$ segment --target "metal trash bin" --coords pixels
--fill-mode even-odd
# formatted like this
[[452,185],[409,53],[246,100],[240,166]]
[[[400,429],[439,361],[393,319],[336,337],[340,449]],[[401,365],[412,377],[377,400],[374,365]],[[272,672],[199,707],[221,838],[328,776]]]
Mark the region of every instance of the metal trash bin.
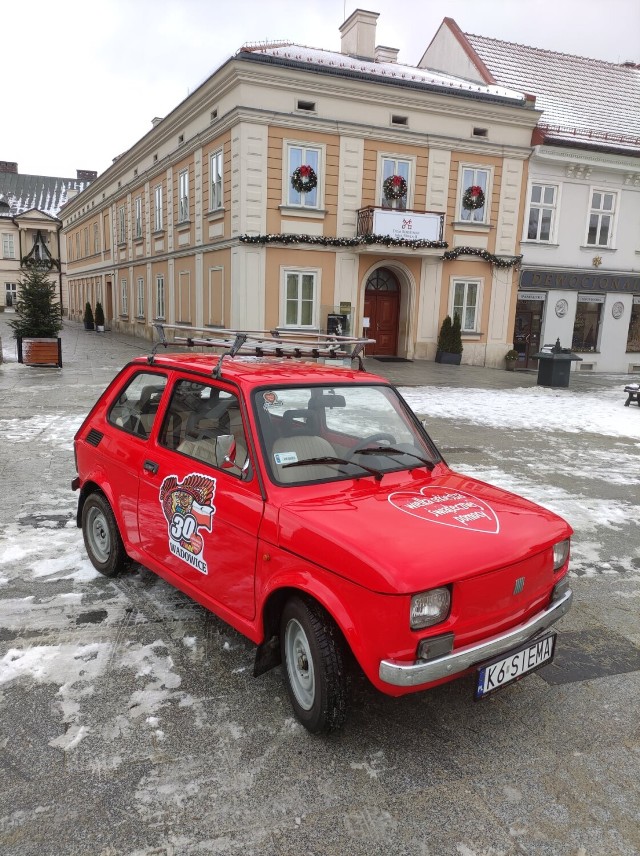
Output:
[[532,356],[539,361],[538,368],[537,385],[552,387],[568,387],[570,378],[571,362],[576,361],[582,361],[582,358],[561,346],[558,338],[554,346],[546,346],[539,352]]

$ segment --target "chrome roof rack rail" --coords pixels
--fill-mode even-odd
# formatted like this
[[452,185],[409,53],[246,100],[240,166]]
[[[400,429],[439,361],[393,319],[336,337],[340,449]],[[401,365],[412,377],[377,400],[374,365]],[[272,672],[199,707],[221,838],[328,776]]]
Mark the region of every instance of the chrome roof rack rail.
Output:
[[[367,345],[376,343],[374,339],[309,332],[290,331],[277,328],[270,330],[240,330],[192,328],[175,325],[161,325],[154,325],[160,336],[160,344],[173,344],[189,347],[215,348],[223,351],[213,373],[215,377],[220,377],[224,357],[245,356],[291,358],[321,358],[358,360],[359,370],[364,371],[362,356]],[[167,343],[163,333],[167,329],[175,330],[172,342]],[[197,330],[207,334],[201,337],[193,335]],[[182,332],[190,334],[184,337],[175,334]]]

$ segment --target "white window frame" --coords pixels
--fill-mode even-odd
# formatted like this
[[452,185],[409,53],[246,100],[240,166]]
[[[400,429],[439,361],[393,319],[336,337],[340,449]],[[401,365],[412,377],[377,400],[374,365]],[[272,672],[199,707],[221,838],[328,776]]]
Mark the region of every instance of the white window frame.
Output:
[[165,281],[164,274],[156,274],[156,307],[157,313],[156,318],[159,320],[165,320],[166,306]]
[[[414,203],[414,188],[416,168],[416,156],[400,156],[390,152],[380,152],[378,158],[376,197],[378,207],[383,207],[388,210],[412,210]],[[384,199],[383,185],[385,180],[384,169],[385,161],[393,161],[395,164],[394,170],[396,169],[399,162],[408,163],[407,192],[404,209],[398,207],[398,200],[388,201]]]
[[[282,202],[283,206],[303,211],[322,211],[324,203],[324,180],[326,160],[326,146],[322,144],[314,144],[307,141],[283,140],[283,185]],[[308,202],[309,194],[300,194],[300,202],[292,201],[291,194],[295,192],[291,184],[291,176],[294,171],[291,160],[291,154],[293,149],[302,149],[301,164],[309,162],[306,153],[310,151],[316,152],[318,161],[316,196],[316,201],[313,205]]]
[[15,259],[15,245],[14,234],[10,233],[2,233],[2,248],[3,258],[8,259]]
[[145,301],[145,282],[144,277],[138,277],[137,282],[137,318],[143,318],[145,313],[144,305]]
[[126,243],[126,211],[125,206],[121,206],[118,210],[118,243],[122,244]]
[[[485,165],[481,165],[470,163],[461,163],[459,166],[457,204],[456,213],[456,222],[459,223],[474,226],[489,226],[491,219],[491,205],[493,174],[493,167]],[[468,186],[478,184],[477,175],[480,171],[487,174],[485,194],[485,202],[482,220],[473,218],[477,211],[468,211],[463,208],[462,202],[464,193]],[[464,180],[464,175],[466,170],[473,171],[473,177],[470,182]]]
[[[463,307],[461,320],[461,331],[462,335],[469,334],[479,334],[482,315],[482,302],[484,282],[482,278],[474,277],[466,277],[456,276],[451,278],[450,283],[449,306],[449,314],[452,320],[456,311],[455,306],[455,301],[456,285],[465,285],[464,294]],[[472,328],[464,326],[465,320],[467,300],[467,287],[474,284],[477,288],[477,296],[475,310],[474,325]]]
[[154,188],[154,231],[158,232],[163,230],[163,187],[161,183]]
[[[285,329],[318,330],[319,314],[319,303],[321,291],[321,269],[304,267],[288,266],[281,268],[281,303],[280,314],[281,322],[279,326]],[[302,303],[300,295],[300,286],[304,275],[311,275],[314,279],[314,292],[312,304],[312,319],[311,324],[300,324]],[[298,305],[296,323],[287,323],[287,288],[289,275],[297,276],[299,285],[297,301]]]
[[[616,240],[618,197],[618,192],[607,188],[603,188],[595,186],[590,186],[589,191],[589,207],[587,215],[584,246],[593,249],[614,249],[616,245],[615,240]],[[606,244],[588,242],[590,226],[590,221],[593,214],[597,215],[599,219],[598,223],[597,234],[599,237],[601,230],[603,216],[610,216],[611,220],[609,229],[608,240]],[[613,196],[613,206],[610,212],[602,208],[595,209],[593,203],[595,193]]]
[[185,168],[179,172],[178,179],[178,223],[189,222],[189,169]]
[[142,196],[137,196],[134,201],[135,207],[135,215],[134,238],[142,238]]
[[224,165],[223,154],[223,148],[221,148],[210,154],[209,161],[210,195],[209,202],[211,211],[220,210],[223,206],[223,169]]
[[[560,202],[561,186],[557,183],[540,180],[530,180],[528,189],[527,200],[527,206],[524,219],[522,240],[528,242],[544,244],[551,244],[556,242],[559,206]],[[550,225],[549,238],[545,239],[539,237],[533,238],[528,237],[530,213],[533,208],[540,210],[551,209],[551,221]],[[542,187],[541,200],[544,198],[544,189],[551,188],[555,190],[553,203],[537,202],[532,202],[534,187]],[[537,233],[540,234],[542,218],[539,216]]]
[[125,316],[128,315],[128,282],[126,278],[121,278],[120,283],[121,286],[120,291],[120,305],[121,315]]

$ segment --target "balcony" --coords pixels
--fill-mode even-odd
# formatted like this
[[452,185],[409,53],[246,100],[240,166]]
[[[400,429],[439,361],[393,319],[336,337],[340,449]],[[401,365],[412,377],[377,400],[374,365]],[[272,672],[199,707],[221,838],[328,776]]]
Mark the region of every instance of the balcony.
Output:
[[444,234],[444,214],[436,212],[421,212],[413,210],[401,210],[369,206],[358,210],[357,229],[358,237],[373,235],[380,236],[388,236],[394,240],[415,241],[442,242]]

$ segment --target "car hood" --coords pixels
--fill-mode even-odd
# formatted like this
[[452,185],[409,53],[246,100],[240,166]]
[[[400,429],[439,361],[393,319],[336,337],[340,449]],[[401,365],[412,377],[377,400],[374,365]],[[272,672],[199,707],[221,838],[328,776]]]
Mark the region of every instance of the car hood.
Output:
[[572,533],[571,527],[559,516],[529,501],[501,489],[453,472],[440,464],[430,475],[418,476],[416,471],[398,480],[387,474],[380,483],[366,478],[353,482],[340,492],[281,504],[279,516],[279,544],[283,548],[374,591],[385,593],[410,593],[458,581],[521,561],[539,553]]

